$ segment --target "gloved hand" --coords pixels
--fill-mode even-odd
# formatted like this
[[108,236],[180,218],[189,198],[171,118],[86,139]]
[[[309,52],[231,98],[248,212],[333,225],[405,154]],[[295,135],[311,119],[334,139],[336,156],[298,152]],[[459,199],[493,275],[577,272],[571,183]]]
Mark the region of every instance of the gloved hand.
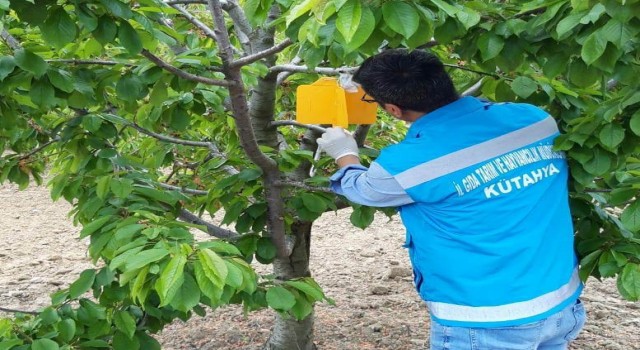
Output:
[[347,155],[353,155],[357,157],[359,154],[358,146],[353,136],[340,127],[333,127],[327,129],[325,133],[321,137],[316,140],[319,147],[328,154],[328,155],[336,160]]

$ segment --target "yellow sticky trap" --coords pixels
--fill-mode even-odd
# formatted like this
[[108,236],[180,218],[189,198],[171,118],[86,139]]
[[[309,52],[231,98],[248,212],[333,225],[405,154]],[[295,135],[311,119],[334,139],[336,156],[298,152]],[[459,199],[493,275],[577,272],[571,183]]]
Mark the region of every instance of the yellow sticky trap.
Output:
[[297,88],[296,115],[296,120],[301,123],[310,124],[329,124],[346,128],[350,124],[373,124],[376,120],[376,116],[377,104],[361,101],[364,92],[359,86],[357,92],[352,93],[348,92],[338,85],[337,79],[333,78],[324,77],[310,85],[302,85]]

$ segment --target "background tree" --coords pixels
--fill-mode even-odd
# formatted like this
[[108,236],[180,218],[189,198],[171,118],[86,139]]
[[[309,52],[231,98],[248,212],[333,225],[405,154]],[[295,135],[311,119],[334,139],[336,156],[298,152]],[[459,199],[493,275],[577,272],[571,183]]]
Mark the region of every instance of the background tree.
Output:
[[[89,253],[97,268],[85,270],[69,288],[53,294],[52,305],[35,316],[18,315],[15,320],[0,320],[0,349],[154,349],[160,346],[150,335],[176,318],[185,319],[225,304],[241,304],[248,311],[269,306],[277,312],[274,327],[265,349],[313,349],[313,303],[328,300],[309,274],[309,254],[312,222],[323,213],[350,206],[324,188],[333,163],[327,158],[314,163],[323,173],[311,178],[308,173],[322,128],[294,123],[295,87],[315,80],[320,76],[351,72],[363,58],[390,47],[433,50],[446,62],[460,90],[494,100],[528,102],[547,108],[564,130],[555,147],[569,155],[572,176],[571,197],[582,277],[617,277],[619,293],[631,301],[640,299],[640,204],[635,201],[640,187],[640,121],[639,58],[640,6],[638,1],[460,1],[250,0],[242,1],[0,0],[1,34],[4,45],[0,47],[0,179],[27,187],[31,179],[40,184],[47,169],[52,197],[73,203],[73,221],[83,226],[80,236],[90,238]],[[364,153],[366,162],[377,155],[374,150],[402,135],[402,126],[380,115],[381,121],[370,129],[361,125],[355,131]],[[352,224],[363,228],[370,224],[376,209],[353,205]],[[273,275],[258,276],[249,263],[253,260],[273,264]],[[218,239],[197,242],[189,229],[202,229]]]

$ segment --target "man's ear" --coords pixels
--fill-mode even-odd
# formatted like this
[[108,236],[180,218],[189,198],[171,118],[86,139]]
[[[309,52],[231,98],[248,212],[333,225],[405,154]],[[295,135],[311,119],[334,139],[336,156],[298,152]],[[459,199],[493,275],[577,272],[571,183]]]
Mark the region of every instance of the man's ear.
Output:
[[396,105],[388,103],[385,103],[383,108],[390,114],[399,119],[402,117],[402,109]]

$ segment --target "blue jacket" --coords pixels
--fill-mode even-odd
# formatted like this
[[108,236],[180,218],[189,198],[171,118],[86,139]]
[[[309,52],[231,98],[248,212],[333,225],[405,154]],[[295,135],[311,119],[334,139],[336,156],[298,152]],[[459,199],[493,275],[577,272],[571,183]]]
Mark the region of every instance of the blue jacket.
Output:
[[412,126],[403,141],[384,149],[369,169],[359,166],[351,166],[342,169],[332,177],[332,189],[357,203],[376,206],[397,206],[407,231],[406,245],[414,270],[415,285],[422,298],[426,300],[432,317],[443,325],[473,327],[490,327],[520,325],[545,318],[576,301],[582,289],[577,270],[577,261],[573,246],[573,228],[569,210],[567,185],[568,169],[564,154],[552,151],[553,140],[559,135],[556,123],[545,111],[531,105],[510,103],[494,104],[471,97],[466,97],[419,118]]

